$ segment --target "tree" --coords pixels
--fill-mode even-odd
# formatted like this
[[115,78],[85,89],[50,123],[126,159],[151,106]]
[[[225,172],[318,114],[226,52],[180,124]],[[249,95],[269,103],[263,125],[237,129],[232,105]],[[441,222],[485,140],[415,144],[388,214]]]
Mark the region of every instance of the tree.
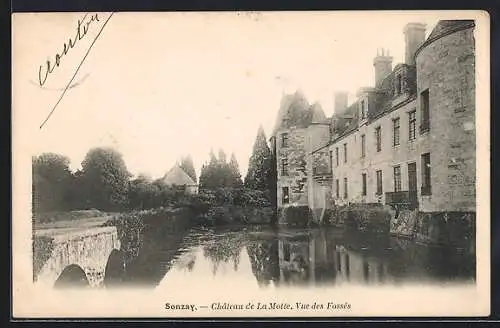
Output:
[[217,157],[216,157],[214,152],[213,149],[211,149],[209,155],[209,165],[211,166],[215,166],[217,163],[218,162]]
[[59,154],[51,153],[44,153],[37,157],[32,157],[32,208],[34,213],[65,210],[69,209],[70,205],[67,198],[67,194],[71,186],[71,182],[72,174],[69,168],[70,161],[68,157]]
[[235,156],[232,152],[231,157],[229,164],[229,171],[231,178],[231,183],[232,187],[236,188],[240,188],[243,187],[243,183],[241,178],[241,174],[239,169],[239,165]]
[[219,163],[223,165],[224,163],[225,165],[227,161],[226,154],[223,149],[219,149],[218,158]]
[[194,166],[193,161],[190,155],[186,156],[187,157],[182,158],[180,166],[193,180],[193,181],[197,182],[196,170],[195,170]]
[[146,209],[155,207],[159,206],[158,204],[159,192],[158,186],[151,181],[148,177],[141,175],[135,179],[130,182],[128,192],[128,204],[129,208],[134,209]]
[[215,190],[221,188],[240,188],[242,185],[241,176],[236,158],[232,155],[229,163],[226,162],[226,155],[224,151],[220,149],[218,160],[212,152],[210,154],[210,158],[209,162],[203,165],[200,174],[200,189],[204,189]]
[[253,148],[252,154],[249,161],[249,165],[247,174],[245,178],[245,187],[256,190],[268,192],[272,190],[272,165],[273,167],[272,155],[266,139],[265,133],[262,127],[260,125]]
[[83,173],[81,170],[77,170],[71,177],[70,185],[67,194],[68,203],[71,209],[75,210],[76,209],[85,209],[90,207],[90,201],[89,196],[86,189],[84,185],[83,177]]
[[216,184],[214,182],[214,171],[216,164],[211,161],[209,163],[203,164],[202,169],[201,167],[200,177],[199,181],[200,189],[214,189]]
[[82,163],[82,174],[83,186],[88,194],[91,206],[101,210],[117,210],[122,209],[127,202],[127,196],[129,184],[129,179],[131,175],[128,171],[122,156],[119,152],[111,148],[92,148],[87,154]]

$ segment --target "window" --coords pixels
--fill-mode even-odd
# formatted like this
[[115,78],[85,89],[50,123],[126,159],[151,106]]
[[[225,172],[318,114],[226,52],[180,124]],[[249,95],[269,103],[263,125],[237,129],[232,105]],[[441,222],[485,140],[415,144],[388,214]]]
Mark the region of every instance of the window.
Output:
[[344,143],[344,163],[347,163],[347,143]]
[[396,78],[395,85],[395,94],[398,95],[403,93],[403,83],[401,74],[398,74]]
[[329,151],[329,169],[331,170],[333,166],[333,151]]
[[346,176],[344,179],[344,198],[347,198],[348,196],[348,181]]
[[365,148],[365,135],[362,135],[361,138],[361,157],[364,158],[366,153]]
[[399,165],[394,167],[394,192],[398,192],[401,191],[401,168]]
[[286,148],[284,147],[288,147],[288,133],[283,133],[281,136],[281,147]]
[[431,168],[430,157],[430,153],[426,153],[421,155],[421,161],[422,169],[421,167],[422,177],[422,187],[421,194],[424,195],[431,195]]
[[290,257],[291,253],[290,244],[286,243],[283,243],[283,260],[288,262],[289,260],[290,262]]
[[394,119],[393,120],[393,145],[394,147],[399,145],[400,143],[400,119],[398,118]]
[[340,196],[340,190],[339,181],[340,180],[336,179],[336,198],[339,198]]
[[430,127],[430,115],[429,110],[430,112],[429,95],[429,89],[427,89],[422,92],[421,93],[420,97],[421,105],[421,119],[420,132],[423,133],[429,131]]
[[376,151],[379,152],[381,151],[381,126],[377,127],[376,126],[375,131],[376,147]]
[[282,203],[284,204],[288,204],[289,202],[289,187],[283,187],[282,190]]
[[362,99],[360,103],[361,115],[361,119],[366,119],[367,115],[366,107],[364,98],[363,101]]
[[376,194],[378,195],[382,195],[383,190],[382,177],[382,172],[383,171],[379,170],[377,171],[376,172],[376,181],[377,187]]
[[336,166],[339,166],[339,149],[337,146],[335,150],[336,162]]
[[282,166],[281,175],[284,176],[288,176],[288,160],[287,158],[283,158],[282,161]]
[[362,176],[362,196],[366,196],[367,194],[367,184],[366,173],[363,173]]
[[409,140],[415,140],[416,136],[416,111],[414,110],[408,113],[409,117]]

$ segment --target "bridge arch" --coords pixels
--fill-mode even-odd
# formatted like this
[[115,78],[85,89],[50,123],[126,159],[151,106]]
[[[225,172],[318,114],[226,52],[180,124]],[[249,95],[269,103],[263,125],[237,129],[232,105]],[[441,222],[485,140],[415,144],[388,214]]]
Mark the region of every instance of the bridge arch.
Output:
[[115,287],[123,282],[124,277],[125,273],[125,259],[123,251],[117,249],[113,249],[110,254],[105,268],[104,281],[104,286],[107,288],[111,287]]
[[54,285],[55,288],[84,288],[90,286],[89,281],[85,272],[80,266],[75,264],[72,264],[65,267],[55,282]]

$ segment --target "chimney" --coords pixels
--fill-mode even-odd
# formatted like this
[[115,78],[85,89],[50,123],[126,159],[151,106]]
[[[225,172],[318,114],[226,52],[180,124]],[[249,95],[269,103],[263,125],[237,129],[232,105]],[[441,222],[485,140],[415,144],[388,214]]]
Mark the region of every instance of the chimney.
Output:
[[338,114],[342,112],[347,108],[348,96],[347,92],[336,92],[334,95],[334,113]]
[[409,23],[404,27],[405,45],[405,63],[409,65],[415,65],[415,60],[414,56],[417,49],[425,40],[425,35],[426,25],[421,23]]
[[379,85],[382,80],[392,72],[392,63],[393,57],[390,56],[388,51],[383,49],[377,49],[377,55],[374,59],[373,63],[375,68],[375,86]]

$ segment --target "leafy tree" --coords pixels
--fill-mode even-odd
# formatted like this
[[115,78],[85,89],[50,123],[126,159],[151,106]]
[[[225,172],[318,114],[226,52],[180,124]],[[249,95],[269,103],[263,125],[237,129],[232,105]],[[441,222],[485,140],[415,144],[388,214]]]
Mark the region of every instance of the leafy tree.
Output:
[[67,192],[68,203],[70,208],[74,210],[77,209],[87,209],[92,207],[90,199],[84,184],[83,177],[83,173],[81,170],[77,170],[71,177],[69,188]]
[[193,161],[190,155],[186,156],[187,157],[182,158],[180,166],[193,180],[193,181],[197,182],[196,170],[195,170],[194,166]]
[[249,161],[249,165],[247,174],[245,178],[245,187],[251,189],[269,192],[272,188],[272,165],[273,167],[272,155],[266,139],[265,133],[262,127],[260,125],[253,148],[252,154]]
[[82,182],[92,206],[101,210],[117,210],[122,208],[127,202],[127,196],[129,184],[129,179],[131,175],[128,171],[122,155],[117,151],[111,148],[92,148],[87,154],[82,163]]
[[128,204],[129,208],[136,209],[147,209],[152,208],[157,206],[159,195],[159,190],[158,186],[145,176],[140,176],[130,182],[128,193]]
[[69,166],[70,160],[65,156],[53,153],[44,153],[37,157],[32,157],[32,205],[33,213],[61,210],[65,210],[69,209],[70,205],[67,198],[67,193],[70,188],[72,176]]

